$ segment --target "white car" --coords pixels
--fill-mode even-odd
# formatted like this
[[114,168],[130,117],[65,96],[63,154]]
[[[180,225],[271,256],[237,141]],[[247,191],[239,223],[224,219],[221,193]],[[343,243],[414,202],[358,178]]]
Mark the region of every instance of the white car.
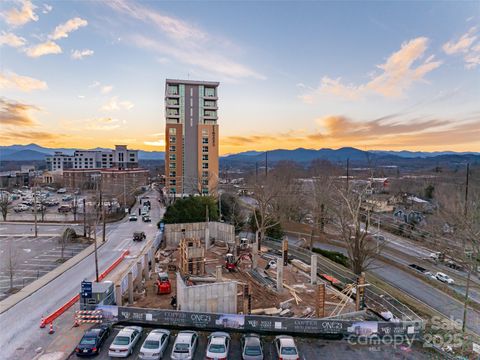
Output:
[[440,281],[449,284],[453,284],[454,282],[454,280],[452,278],[445,274],[440,272],[437,272],[435,276]]
[[198,334],[194,331],[180,331],[177,335],[172,349],[171,358],[173,360],[191,360],[193,359],[198,342]]
[[142,333],[142,327],[136,326],[129,326],[122,329],[117,335],[110,346],[108,355],[111,357],[128,357],[133,351],[134,347],[141,337]]
[[274,343],[276,352],[279,359],[286,360],[300,360],[299,355],[293,337],[285,335],[275,336]]
[[140,349],[139,355],[139,359],[144,360],[158,360],[162,358],[165,352],[169,342],[170,335],[170,331],[162,329],[153,329],[148,335],[142,345]]
[[229,351],[230,339],[230,334],[223,332],[213,332],[208,338],[208,343],[206,353],[206,360],[214,360],[227,359]]

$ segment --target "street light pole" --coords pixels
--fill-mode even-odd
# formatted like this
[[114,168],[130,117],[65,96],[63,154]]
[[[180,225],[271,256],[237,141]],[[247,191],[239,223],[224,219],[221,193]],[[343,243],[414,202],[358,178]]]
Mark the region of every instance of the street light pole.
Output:
[[37,238],[38,236],[37,211],[37,193],[36,186],[34,186],[34,237]]

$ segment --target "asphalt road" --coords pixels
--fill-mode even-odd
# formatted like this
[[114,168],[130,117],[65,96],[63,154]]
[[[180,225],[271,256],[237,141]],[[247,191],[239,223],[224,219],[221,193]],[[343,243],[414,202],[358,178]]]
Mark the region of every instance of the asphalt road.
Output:
[[[354,359],[363,360],[378,360],[387,358],[398,359],[432,359],[430,352],[424,349],[415,346],[410,349],[399,346],[396,347],[389,345],[370,346],[350,344],[346,341],[332,341],[310,338],[298,338],[294,339],[300,355],[300,359],[305,360],[327,359],[332,360],[350,360]],[[231,333],[232,340],[228,359],[233,360],[241,359],[241,353],[240,342],[241,334],[235,333]],[[199,343],[196,350],[194,360],[204,360],[206,352],[207,340],[208,333],[203,332],[199,332]],[[265,360],[276,359],[274,347],[272,343],[274,336],[262,336],[264,343]],[[108,355],[108,349],[119,329],[115,329],[101,350],[100,355],[94,358],[97,360],[108,360],[112,359]],[[138,355],[141,345],[145,339],[150,329],[144,329],[143,336],[137,344],[134,353],[127,358],[133,360],[138,359]],[[170,359],[170,356],[177,331],[172,331],[166,354],[162,359]],[[80,359],[77,356],[72,354],[68,360]]]
[[[463,320],[463,304],[459,301],[450,296],[433,286],[425,282],[405,271],[403,271],[399,268],[376,260],[369,271],[386,282],[403,291],[433,308],[447,317],[452,317],[456,320]],[[476,333],[480,335],[480,313],[470,308],[467,314],[467,327]],[[346,250],[338,246],[316,242],[314,246],[327,250],[337,251],[345,254]]]
[[[92,254],[82,261],[4,313],[0,315],[0,328],[9,330],[0,337],[1,357],[7,359],[32,359],[37,347],[46,347],[52,339],[49,334],[38,327],[42,316],[50,314],[79,292],[80,284],[83,279],[88,278],[93,279],[95,274],[94,255]],[[129,249],[131,253],[130,259],[140,253],[146,242],[132,242],[132,235],[134,231],[145,231],[147,239],[151,239],[157,233],[156,222],[160,217],[162,211],[156,198],[156,194],[152,191],[147,193],[151,199],[152,207],[151,211],[152,223],[134,222],[129,222],[127,218],[115,224],[110,224],[107,233],[107,242],[99,248],[98,253],[99,271],[103,271],[121,255],[124,250]],[[72,323],[72,318],[64,320]]]

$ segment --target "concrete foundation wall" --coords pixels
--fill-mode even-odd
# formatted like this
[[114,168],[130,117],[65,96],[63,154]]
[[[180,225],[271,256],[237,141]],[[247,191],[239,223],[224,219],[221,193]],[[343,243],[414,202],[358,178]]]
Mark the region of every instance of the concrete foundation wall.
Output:
[[186,286],[179,273],[177,273],[177,297],[178,309],[184,311],[206,312],[210,312],[228,314],[237,314],[237,282],[231,281],[206,284],[202,285]]
[[199,222],[197,223],[171,224],[165,224],[165,237],[167,246],[177,246],[183,237],[190,238],[197,238],[205,241],[205,230],[208,225],[210,239],[211,241],[218,240],[233,243],[235,235],[234,230],[234,226],[229,224],[217,222]]

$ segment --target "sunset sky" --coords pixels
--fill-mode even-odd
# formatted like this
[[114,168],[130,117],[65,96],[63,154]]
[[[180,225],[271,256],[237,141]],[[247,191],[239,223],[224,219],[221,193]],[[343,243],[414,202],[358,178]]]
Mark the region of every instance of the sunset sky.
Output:
[[363,149],[480,151],[480,7],[478,1],[341,2],[205,1],[37,1],[0,2],[0,145],[37,143],[44,146],[90,148],[126,144],[131,148],[164,151],[164,86],[166,78],[219,81],[219,122],[222,154],[251,150],[339,147],[351,146]]

